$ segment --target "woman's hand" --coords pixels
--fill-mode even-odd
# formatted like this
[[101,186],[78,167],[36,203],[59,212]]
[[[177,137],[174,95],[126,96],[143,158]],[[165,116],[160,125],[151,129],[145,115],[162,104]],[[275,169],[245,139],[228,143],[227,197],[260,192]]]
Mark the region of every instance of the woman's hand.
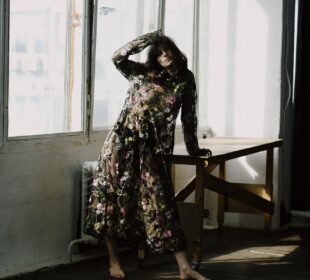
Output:
[[154,39],[154,43],[159,43],[162,39],[162,38],[164,35],[161,29],[159,29],[150,33],[152,34],[152,35]]
[[212,155],[212,151],[209,149],[202,148],[200,149],[199,147],[198,149],[192,152],[191,155],[200,156],[206,156],[211,157]]

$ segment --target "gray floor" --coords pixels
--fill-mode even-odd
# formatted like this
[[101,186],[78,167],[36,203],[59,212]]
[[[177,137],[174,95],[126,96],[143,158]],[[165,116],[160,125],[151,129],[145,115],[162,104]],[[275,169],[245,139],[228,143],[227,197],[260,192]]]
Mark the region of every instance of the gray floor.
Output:
[[[274,279],[310,280],[310,228],[300,228],[279,230],[270,232],[268,236],[262,231],[225,228],[220,233],[216,230],[207,230],[205,234],[205,257],[200,271],[213,280],[223,279],[227,280],[232,279],[252,279],[255,280]],[[107,256],[90,259],[69,265],[63,265],[7,279],[14,280],[47,280],[51,279],[64,280],[99,280],[110,279],[107,272]],[[128,250],[121,253],[121,255],[127,275],[127,279],[139,280],[156,279],[167,279],[171,280],[178,279],[178,270],[173,256],[169,255],[149,255],[146,260],[142,268],[139,268],[136,257],[136,251]]]

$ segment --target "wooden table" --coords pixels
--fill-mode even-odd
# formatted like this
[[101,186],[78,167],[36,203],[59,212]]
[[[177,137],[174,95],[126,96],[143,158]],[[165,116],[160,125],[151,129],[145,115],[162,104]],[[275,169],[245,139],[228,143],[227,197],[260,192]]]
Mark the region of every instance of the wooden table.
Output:
[[[271,219],[274,209],[274,204],[272,201],[273,183],[273,155],[274,148],[282,146],[282,139],[257,139],[243,138],[221,137],[214,137],[212,138],[202,139],[198,142],[201,148],[209,148],[213,153],[212,157],[208,157],[188,156],[184,144],[179,144],[175,145],[174,152],[170,159],[172,164],[196,165],[196,176],[191,180],[189,184],[176,194],[177,201],[184,201],[195,189],[195,206],[197,210],[195,220],[198,224],[199,229],[199,233],[194,242],[193,262],[199,267],[203,257],[203,218],[207,216],[208,212],[204,209],[204,189],[206,188],[219,193],[218,204],[218,224],[221,229],[224,219],[224,213],[225,199],[229,197],[262,211],[264,213],[265,225],[267,231],[270,227]],[[266,151],[267,155],[266,160],[266,169],[265,184],[249,184],[233,183],[225,181],[225,167],[226,161],[256,153]],[[249,187],[254,187],[264,189],[266,195],[263,197],[254,193],[249,191]],[[219,165],[219,176],[217,177],[209,173]]]

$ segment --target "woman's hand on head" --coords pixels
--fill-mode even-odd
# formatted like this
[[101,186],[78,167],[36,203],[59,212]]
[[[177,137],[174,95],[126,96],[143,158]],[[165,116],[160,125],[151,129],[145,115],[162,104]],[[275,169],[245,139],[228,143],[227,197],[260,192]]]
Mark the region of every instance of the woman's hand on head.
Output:
[[160,42],[162,38],[164,35],[161,29],[159,29],[156,31],[155,32],[157,36],[157,40],[155,41]]

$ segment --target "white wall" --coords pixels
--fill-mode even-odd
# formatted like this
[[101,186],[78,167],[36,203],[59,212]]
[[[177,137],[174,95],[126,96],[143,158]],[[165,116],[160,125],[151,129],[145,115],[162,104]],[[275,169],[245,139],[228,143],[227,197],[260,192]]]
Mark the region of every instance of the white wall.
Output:
[[6,149],[0,153],[0,188],[1,192],[0,201],[0,278],[10,275],[34,270],[46,266],[67,263],[67,247],[70,241],[75,239],[76,228],[75,224],[77,211],[77,197],[80,179],[81,166],[84,161],[97,160],[103,139],[88,144],[86,138],[73,136],[69,139],[60,137],[54,141],[23,141],[16,145],[8,145]]

